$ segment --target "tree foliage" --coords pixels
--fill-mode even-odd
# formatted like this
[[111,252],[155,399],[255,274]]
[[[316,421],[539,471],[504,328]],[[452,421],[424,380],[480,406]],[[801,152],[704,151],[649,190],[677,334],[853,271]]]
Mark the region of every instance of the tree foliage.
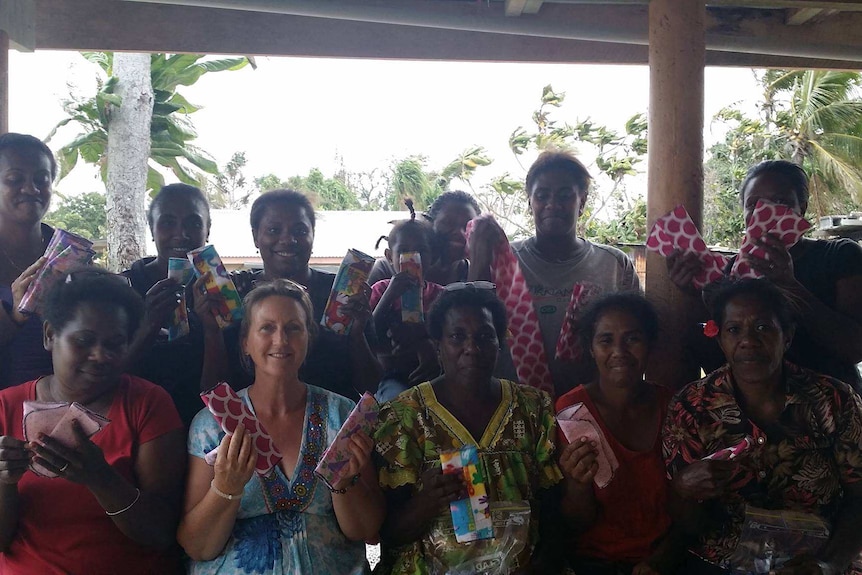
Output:
[[816,70],[800,71],[771,70],[757,75],[764,92],[759,114],[753,117],[738,106],[732,106],[719,111],[712,122],[725,131],[724,138],[709,148],[705,169],[704,212],[704,236],[708,243],[738,248],[744,228],[739,189],[748,169],[763,160],[787,159],[803,167],[810,178],[811,197],[808,214],[814,217],[852,211],[862,197],[862,96],[859,91],[862,76],[854,73]]
[[[588,237],[613,243],[645,240],[645,221],[641,226],[637,214],[646,209],[643,198],[630,194],[626,185],[628,178],[636,175],[647,151],[647,123],[645,114],[636,114],[627,121],[621,133],[588,118],[571,123],[559,121],[553,114],[554,110],[562,108],[566,97],[565,92],[556,92],[550,84],[543,88],[539,106],[532,115],[533,125],[529,129],[519,125],[509,137],[509,148],[517,158],[531,151],[538,152],[554,149],[567,150],[579,155],[593,172],[594,180],[583,219],[580,225],[582,233]],[[496,214],[511,237],[524,237],[534,232],[522,178],[504,173],[478,192],[479,199],[484,208]]]
[[90,192],[68,198],[62,198],[57,206],[45,216],[44,221],[50,225],[64,229],[90,239],[102,239],[106,237],[107,233],[106,199],[104,193],[94,192]]
[[205,191],[211,207],[219,209],[240,209],[248,205],[255,194],[259,191],[253,182],[249,182],[243,171],[247,164],[245,151],[238,151],[233,154],[228,162],[219,169],[214,179],[203,177],[200,186]]
[[[192,144],[197,135],[188,116],[202,108],[187,100],[178,90],[180,86],[191,86],[206,73],[239,70],[250,63],[249,58],[204,59],[204,55],[153,53],[151,57],[151,79],[154,92],[154,103],[150,134],[151,146],[147,186],[150,194],[164,185],[165,181],[160,169],[167,169],[182,182],[197,185],[201,178],[200,173],[219,174],[218,167],[209,154]],[[113,52],[89,52],[81,54],[102,70],[96,81],[96,94],[92,96],[80,96],[72,94],[62,103],[67,117],[60,121],[45,140],[50,141],[59,128],[71,124],[78,125],[80,134],[61,147],[58,153],[60,168],[58,180],[64,178],[75,166],[79,159],[99,167],[104,181],[106,177],[108,152],[107,147],[107,130],[112,108],[120,105],[119,96],[115,93],[117,78],[113,76]]]

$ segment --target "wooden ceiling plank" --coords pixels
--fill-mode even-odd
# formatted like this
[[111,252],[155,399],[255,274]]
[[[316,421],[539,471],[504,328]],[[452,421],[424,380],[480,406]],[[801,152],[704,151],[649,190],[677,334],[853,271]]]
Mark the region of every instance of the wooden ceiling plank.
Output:
[[543,4],[543,0],[527,0],[524,9],[523,13],[528,14],[537,14],[540,10]]
[[506,16],[513,17],[517,17],[524,13],[525,5],[526,7],[527,0],[505,0],[505,6],[504,11]]
[[786,24],[793,26],[799,26],[809,21],[823,12],[823,10],[816,8],[798,8],[794,9],[788,9],[785,19]]
[[35,31],[36,13],[35,0],[0,0],[0,30],[4,30],[8,36],[12,47],[20,51],[31,52],[35,49],[36,43]]

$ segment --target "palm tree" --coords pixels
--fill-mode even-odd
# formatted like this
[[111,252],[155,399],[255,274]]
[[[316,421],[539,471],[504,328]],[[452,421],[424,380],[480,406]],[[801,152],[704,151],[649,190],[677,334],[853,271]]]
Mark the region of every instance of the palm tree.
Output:
[[765,73],[762,80],[765,91],[764,113],[768,124],[772,124],[787,157],[804,168],[810,177],[812,202],[819,216],[846,209],[852,200],[862,202],[862,88],[862,77],[859,73],[825,70],[787,71],[774,70]]

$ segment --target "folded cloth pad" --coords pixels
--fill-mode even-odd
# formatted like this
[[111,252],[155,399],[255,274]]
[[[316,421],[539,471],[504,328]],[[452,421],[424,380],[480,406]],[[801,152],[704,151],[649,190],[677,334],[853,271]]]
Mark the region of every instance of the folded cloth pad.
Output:
[[582,437],[586,437],[588,441],[596,441],[598,454],[597,460],[599,467],[594,480],[597,486],[601,489],[607,486],[612,480],[619,464],[614,452],[593,416],[585,405],[581,402],[572,405],[564,409],[557,414],[557,420],[561,430],[569,443],[577,441]]
[[[66,447],[74,448],[78,446],[79,441],[73,427],[73,422],[77,421],[87,437],[91,437],[111,421],[87,409],[78,403],[52,402],[24,401],[23,428],[25,441],[37,441],[40,434],[46,435],[58,441]],[[51,478],[59,476],[41,465],[32,463],[29,468],[38,475]]]

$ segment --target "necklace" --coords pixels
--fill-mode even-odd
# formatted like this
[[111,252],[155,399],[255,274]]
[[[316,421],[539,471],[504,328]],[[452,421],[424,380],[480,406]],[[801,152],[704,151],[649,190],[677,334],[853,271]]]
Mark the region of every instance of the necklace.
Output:
[[[32,263],[24,265],[23,267],[16,263],[0,242],[0,252],[16,271],[18,276],[26,270]],[[44,237],[42,237],[41,244],[41,248],[44,253],[44,251],[46,246]],[[35,262],[35,259],[32,261]]]
[[26,267],[22,267],[17,264],[6,251],[1,245],[0,250],[7,260],[17,272],[17,275],[19,275],[25,271]]

